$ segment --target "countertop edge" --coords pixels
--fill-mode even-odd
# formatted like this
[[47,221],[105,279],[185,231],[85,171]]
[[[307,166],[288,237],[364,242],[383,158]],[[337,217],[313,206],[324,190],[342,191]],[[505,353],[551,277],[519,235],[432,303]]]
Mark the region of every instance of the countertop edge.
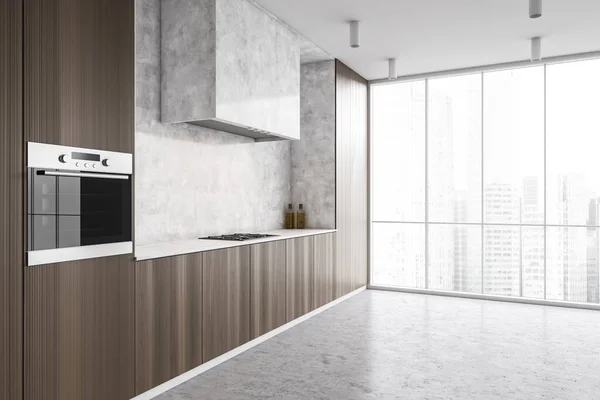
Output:
[[[210,241],[210,244],[198,238],[195,243],[194,239],[143,245],[134,248],[134,261],[139,262],[170,257],[173,257],[223,249],[260,244],[309,236],[314,236],[337,232],[337,229],[308,229],[306,230],[279,230],[260,232],[267,234],[276,234],[277,236],[241,242],[217,241]],[[156,249],[147,253],[156,253],[143,255],[144,249],[153,248],[165,247],[164,251]],[[197,248],[181,249],[181,246],[191,245],[197,243]],[[175,248],[169,252],[168,247]],[[140,249],[142,254],[140,255]]]

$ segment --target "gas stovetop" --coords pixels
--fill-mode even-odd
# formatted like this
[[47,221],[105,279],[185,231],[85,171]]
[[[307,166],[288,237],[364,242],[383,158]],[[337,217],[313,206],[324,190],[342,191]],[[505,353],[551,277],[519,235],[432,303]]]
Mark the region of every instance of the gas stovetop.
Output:
[[219,240],[238,241],[243,241],[262,238],[278,236],[278,235],[267,234],[245,233],[234,233],[234,234],[214,236],[203,237],[199,239]]

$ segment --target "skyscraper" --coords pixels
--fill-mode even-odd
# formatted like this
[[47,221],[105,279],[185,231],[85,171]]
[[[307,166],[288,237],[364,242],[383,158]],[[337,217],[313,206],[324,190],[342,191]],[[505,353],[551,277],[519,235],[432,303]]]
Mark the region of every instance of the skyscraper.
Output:
[[[519,226],[487,225],[484,229],[484,266],[483,293],[487,294],[509,296],[520,296],[521,235]],[[484,221],[506,224],[518,224],[520,220],[521,197],[519,188],[514,185],[494,183],[486,185],[484,191],[485,195],[484,206]]]
[[[521,228],[521,240],[522,288],[522,296],[533,298],[544,298],[545,263],[544,235],[545,229],[541,226],[525,226]],[[521,224],[542,224],[544,221],[544,216],[543,199],[541,195],[539,177],[525,177],[523,180],[523,193],[521,207]]]

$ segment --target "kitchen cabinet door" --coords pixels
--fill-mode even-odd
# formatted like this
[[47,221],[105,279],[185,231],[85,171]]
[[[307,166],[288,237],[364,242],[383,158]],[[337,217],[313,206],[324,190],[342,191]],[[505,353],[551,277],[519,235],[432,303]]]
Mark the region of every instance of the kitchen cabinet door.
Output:
[[134,90],[135,86],[134,10],[134,0],[23,0],[24,42],[23,74],[24,78],[24,131],[25,141],[133,153],[135,114]]
[[203,253],[203,319],[202,352],[204,363],[249,341],[250,337],[250,246],[243,246],[226,249],[210,251]]
[[104,400],[108,399],[125,400],[134,396],[134,264],[131,255],[125,255],[29,267],[25,267],[24,278],[25,282],[24,371],[24,398],[28,400]]
[[286,241],[280,240],[251,246],[250,283],[250,302],[251,306],[250,325],[251,339],[258,337],[286,323]]
[[314,236],[308,236],[287,240],[286,243],[287,249],[286,253],[287,277],[286,291],[287,297],[287,311],[286,313],[288,322],[301,316],[313,310],[314,306]]
[[144,261],[136,263],[136,395],[146,391],[202,364],[202,253]]
[[335,300],[335,233],[316,235],[314,238],[315,243],[314,284],[314,295],[315,309]]

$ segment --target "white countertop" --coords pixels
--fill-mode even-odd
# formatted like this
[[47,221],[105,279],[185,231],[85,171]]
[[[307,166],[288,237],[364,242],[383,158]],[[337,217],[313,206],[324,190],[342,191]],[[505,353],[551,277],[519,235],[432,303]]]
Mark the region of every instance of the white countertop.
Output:
[[336,229],[284,229],[258,233],[271,234],[275,236],[244,241],[230,241],[216,240],[196,239],[150,244],[135,246],[135,259],[138,261],[193,253],[250,245],[274,241],[321,234],[336,232]]

